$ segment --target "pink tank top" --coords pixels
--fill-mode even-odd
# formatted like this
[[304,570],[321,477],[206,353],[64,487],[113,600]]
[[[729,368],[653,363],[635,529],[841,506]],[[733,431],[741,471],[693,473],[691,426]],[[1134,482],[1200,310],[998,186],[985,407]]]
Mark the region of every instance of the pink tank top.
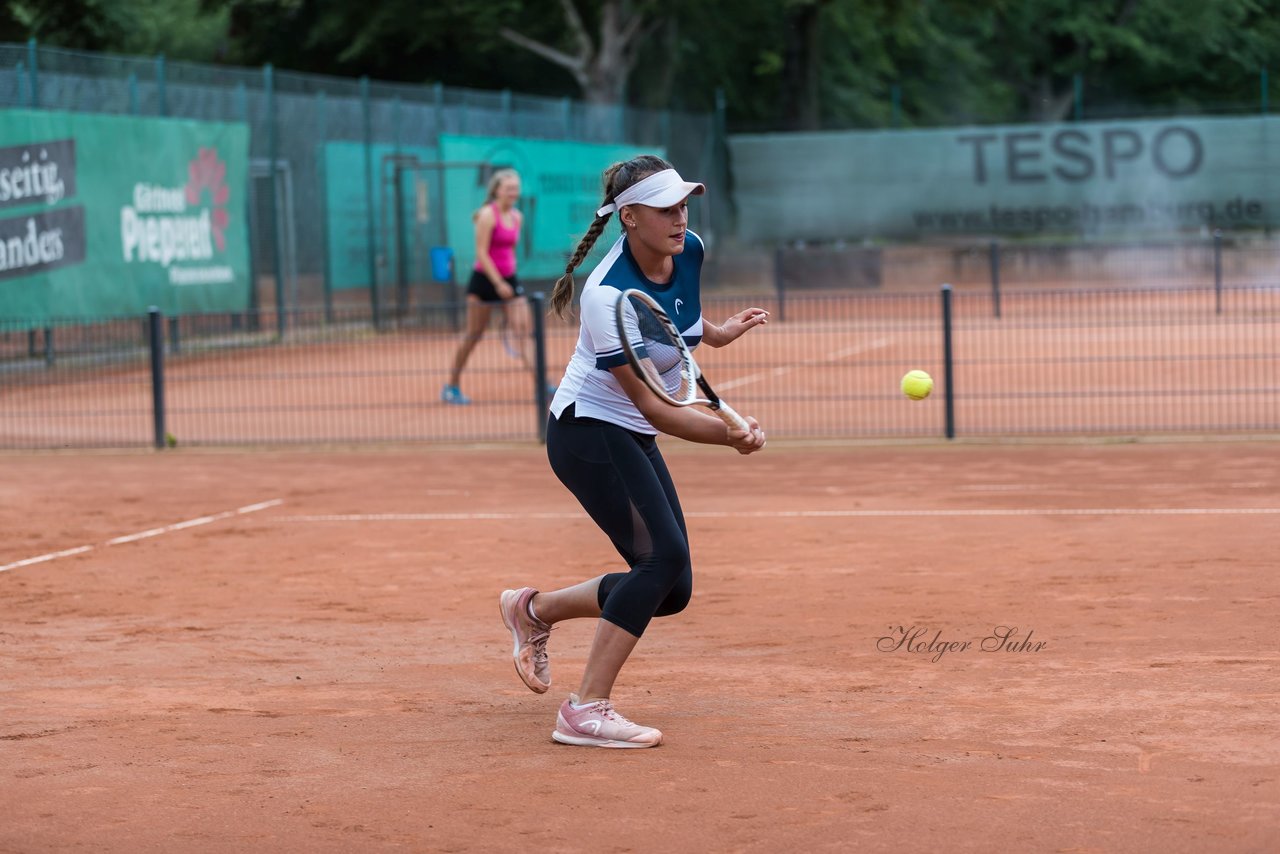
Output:
[[[495,221],[489,244],[489,255],[501,276],[507,277],[516,273],[516,260],[515,247],[519,239],[520,233],[519,223],[509,227],[504,225],[501,213],[497,204],[492,203]],[[483,269],[478,259],[473,269],[479,271]]]

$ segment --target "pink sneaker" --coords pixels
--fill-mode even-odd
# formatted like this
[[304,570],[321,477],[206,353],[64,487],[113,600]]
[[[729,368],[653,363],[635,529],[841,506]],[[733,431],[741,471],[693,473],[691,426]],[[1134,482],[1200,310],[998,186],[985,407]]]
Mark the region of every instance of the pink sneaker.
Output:
[[562,704],[558,714],[556,727],[552,734],[554,740],[564,744],[610,748],[645,748],[658,746],[662,740],[662,733],[656,729],[635,724],[616,711],[609,700],[598,700],[578,710],[572,705],[578,701],[578,696],[571,693],[569,699]]
[[500,599],[500,610],[504,624],[511,632],[514,642],[513,655],[516,671],[527,686],[536,693],[544,693],[549,689],[551,680],[546,646],[552,626],[532,617],[529,610],[529,603],[538,590],[528,587],[517,590],[507,590],[502,593]]

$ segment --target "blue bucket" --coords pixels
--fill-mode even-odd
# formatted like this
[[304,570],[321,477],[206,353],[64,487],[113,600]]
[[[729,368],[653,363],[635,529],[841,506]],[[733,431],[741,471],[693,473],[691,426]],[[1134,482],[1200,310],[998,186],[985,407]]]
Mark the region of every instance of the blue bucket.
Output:
[[441,282],[448,282],[452,280],[453,266],[453,250],[449,247],[432,247],[430,251],[430,256],[433,280]]

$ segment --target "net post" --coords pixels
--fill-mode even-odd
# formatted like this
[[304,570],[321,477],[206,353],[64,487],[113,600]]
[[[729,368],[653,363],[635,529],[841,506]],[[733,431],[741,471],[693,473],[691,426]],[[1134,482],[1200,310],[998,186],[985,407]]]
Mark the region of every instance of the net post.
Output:
[[43,329],[43,353],[45,362],[47,366],[52,366],[55,361],[55,355],[54,334],[52,326],[45,326]]
[[945,420],[945,434],[947,439],[954,439],[956,434],[954,412],[952,330],[952,286],[944,283],[941,288],[941,300],[943,337],[944,381]]
[[538,442],[546,444],[547,416],[550,403],[546,379],[545,316],[545,297],[543,291],[533,293],[529,301],[532,318],[532,330],[534,338],[534,373]]
[[163,316],[158,307],[152,306],[148,312],[148,341],[150,357],[153,415],[154,446],[158,449],[164,449],[166,435],[164,393],[164,345]]
[[1213,236],[1213,258],[1215,301],[1215,314],[1222,315],[1222,236],[1220,230],[1215,230]]
[[993,315],[996,319],[1000,319],[1002,315],[1000,284],[1001,253],[998,242],[993,240],[989,245],[991,288]]

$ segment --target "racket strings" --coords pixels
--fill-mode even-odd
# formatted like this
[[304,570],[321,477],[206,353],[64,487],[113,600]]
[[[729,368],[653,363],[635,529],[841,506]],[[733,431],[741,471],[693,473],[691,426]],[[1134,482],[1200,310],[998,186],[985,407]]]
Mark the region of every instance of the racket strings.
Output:
[[674,329],[657,316],[650,306],[631,297],[629,303],[635,318],[635,330],[630,330],[637,355],[641,357],[641,368],[653,383],[661,387],[676,400],[688,400],[693,398],[692,376],[687,369],[686,350]]

